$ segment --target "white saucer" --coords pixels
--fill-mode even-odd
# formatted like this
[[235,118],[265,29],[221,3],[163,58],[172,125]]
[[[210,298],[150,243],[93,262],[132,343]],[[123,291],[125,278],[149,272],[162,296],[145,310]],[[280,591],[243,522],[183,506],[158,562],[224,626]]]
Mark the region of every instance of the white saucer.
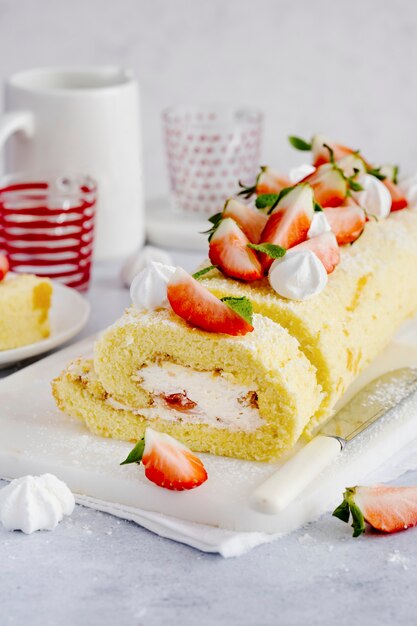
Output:
[[9,350],[0,351],[0,368],[4,368],[22,360],[39,355],[61,345],[79,333],[86,323],[90,313],[90,304],[75,290],[58,283],[54,282],[53,299],[50,313],[51,321],[51,335],[47,339],[17,348]]

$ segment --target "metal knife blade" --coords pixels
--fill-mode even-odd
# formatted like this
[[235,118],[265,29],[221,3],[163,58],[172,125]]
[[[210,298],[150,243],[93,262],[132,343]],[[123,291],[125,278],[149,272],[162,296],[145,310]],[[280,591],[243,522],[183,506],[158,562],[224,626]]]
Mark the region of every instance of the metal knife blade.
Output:
[[287,507],[321,472],[333,462],[348,443],[381,421],[390,419],[391,410],[399,405],[417,391],[417,368],[402,368],[385,374],[367,385],[321,428],[314,438],[291,457],[268,478],[255,489],[250,498],[250,505],[258,512],[269,514],[277,514]]
[[417,368],[411,368],[407,367],[386,373],[365,386],[319,430],[317,434],[339,438],[345,442],[349,442],[371,427],[391,409],[399,404],[417,390]]

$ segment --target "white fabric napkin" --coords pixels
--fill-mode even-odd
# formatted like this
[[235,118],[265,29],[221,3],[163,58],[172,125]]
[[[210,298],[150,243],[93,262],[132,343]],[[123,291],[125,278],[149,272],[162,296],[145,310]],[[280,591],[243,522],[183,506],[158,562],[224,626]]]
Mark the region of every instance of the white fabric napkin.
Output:
[[[226,558],[239,556],[262,544],[268,543],[282,536],[281,534],[270,534],[259,532],[236,532],[207,525],[187,521],[157,513],[149,512],[136,508],[106,502],[86,496],[78,495],[76,499],[77,503],[136,523],[160,536],[186,544],[204,552],[217,553]],[[365,478],[364,483],[369,484],[393,480],[409,470],[417,469],[417,438],[389,460],[385,465]]]

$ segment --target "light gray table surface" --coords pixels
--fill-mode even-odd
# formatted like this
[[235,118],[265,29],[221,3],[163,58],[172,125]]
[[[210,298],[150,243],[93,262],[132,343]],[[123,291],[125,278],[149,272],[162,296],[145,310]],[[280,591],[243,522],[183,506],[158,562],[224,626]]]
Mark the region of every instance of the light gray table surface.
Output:
[[[349,526],[328,515],[306,528],[235,559],[223,559],[159,537],[136,525],[77,505],[72,516],[62,522],[54,532],[39,532],[29,536],[0,529],[0,625],[59,626],[161,625],[180,624],[184,626],[218,624],[223,626],[246,625],[357,625],[379,626],[417,623],[417,529],[386,537],[372,534],[353,540]],[[91,288],[87,296],[92,306],[91,318],[81,336],[86,336],[111,323],[129,302],[128,291],[122,288],[117,276],[120,263],[97,263]],[[191,270],[199,255],[176,255],[175,260]],[[417,472],[409,473],[397,482],[401,484],[417,484]],[[1,377],[13,372],[9,370],[1,372]]]

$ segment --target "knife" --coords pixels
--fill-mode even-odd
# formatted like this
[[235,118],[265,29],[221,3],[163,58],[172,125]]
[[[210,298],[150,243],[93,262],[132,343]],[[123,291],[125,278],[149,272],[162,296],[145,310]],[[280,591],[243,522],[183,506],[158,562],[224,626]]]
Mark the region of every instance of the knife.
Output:
[[365,386],[339,411],[323,426],[312,440],[296,453],[264,482],[255,489],[250,498],[250,506],[258,512],[274,515],[285,509],[318,475],[336,459],[351,442],[361,436],[383,418],[388,420],[395,407],[417,391],[417,368],[402,368],[385,374]]

